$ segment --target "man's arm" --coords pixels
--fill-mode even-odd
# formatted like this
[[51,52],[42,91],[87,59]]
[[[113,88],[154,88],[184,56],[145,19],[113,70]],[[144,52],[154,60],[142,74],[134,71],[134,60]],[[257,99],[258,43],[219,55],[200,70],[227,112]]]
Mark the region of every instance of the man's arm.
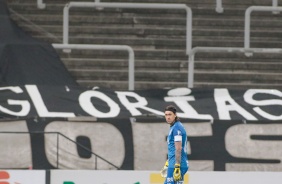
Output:
[[174,142],[175,144],[175,166],[173,174],[174,181],[180,181],[181,179],[180,162],[181,164],[181,156],[182,142],[180,141],[176,141]]
[[182,142],[180,141],[175,141],[175,164],[180,164],[181,160],[181,154],[182,146]]

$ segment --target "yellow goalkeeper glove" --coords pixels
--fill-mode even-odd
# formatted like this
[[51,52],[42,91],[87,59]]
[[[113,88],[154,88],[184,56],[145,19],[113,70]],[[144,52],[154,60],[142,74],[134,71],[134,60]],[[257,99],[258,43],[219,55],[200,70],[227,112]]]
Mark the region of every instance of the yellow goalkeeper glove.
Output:
[[161,176],[165,178],[166,177],[167,177],[168,161],[168,159],[165,163],[164,167],[162,168],[160,172]]
[[175,164],[175,166],[173,174],[174,181],[178,181],[181,180],[181,173],[180,168],[180,164]]

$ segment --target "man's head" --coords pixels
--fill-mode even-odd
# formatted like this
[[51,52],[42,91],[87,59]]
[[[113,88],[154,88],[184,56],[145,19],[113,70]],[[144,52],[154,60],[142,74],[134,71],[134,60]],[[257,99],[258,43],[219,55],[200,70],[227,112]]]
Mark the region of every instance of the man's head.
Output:
[[176,110],[177,111],[175,107],[171,105],[170,105],[166,107],[165,110],[165,114],[166,122],[169,124],[173,124],[178,118],[176,114]]

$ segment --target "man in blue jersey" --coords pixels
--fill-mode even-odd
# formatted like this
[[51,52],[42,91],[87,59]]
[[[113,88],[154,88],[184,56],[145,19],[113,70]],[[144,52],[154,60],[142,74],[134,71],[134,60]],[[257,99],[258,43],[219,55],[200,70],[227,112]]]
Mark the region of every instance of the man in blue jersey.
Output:
[[166,121],[170,126],[170,128],[169,133],[167,138],[168,150],[168,159],[165,164],[164,168],[161,171],[161,175],[166,178],[164,184],[181,184],[183,183],[184,175],[188,170],[189,166],[188,162],[187,147],[187,134],[185,129],[183,125],[179,120],[176,113],[176,109],[174,106],[170,105],[165,108],[165,117]]

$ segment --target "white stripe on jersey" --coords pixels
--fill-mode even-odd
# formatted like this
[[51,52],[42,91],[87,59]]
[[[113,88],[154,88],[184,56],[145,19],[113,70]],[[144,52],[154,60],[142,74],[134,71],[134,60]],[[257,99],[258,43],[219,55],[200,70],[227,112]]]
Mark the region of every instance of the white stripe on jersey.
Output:
[[174,137],[174,141],[177,141],[178,143],[178,141],[182,142],[182,136],[181,135],[177,135],[175,136]]

